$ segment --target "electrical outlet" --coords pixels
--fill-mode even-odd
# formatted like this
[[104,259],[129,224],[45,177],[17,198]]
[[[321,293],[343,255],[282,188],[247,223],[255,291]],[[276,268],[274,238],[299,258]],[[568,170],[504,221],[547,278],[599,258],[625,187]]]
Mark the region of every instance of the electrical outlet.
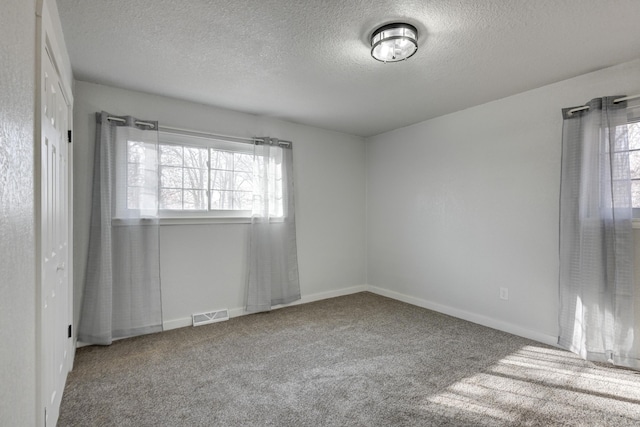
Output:
[[500,289],[500,299],[504,300],[508,300],[508,288],[502,287]]

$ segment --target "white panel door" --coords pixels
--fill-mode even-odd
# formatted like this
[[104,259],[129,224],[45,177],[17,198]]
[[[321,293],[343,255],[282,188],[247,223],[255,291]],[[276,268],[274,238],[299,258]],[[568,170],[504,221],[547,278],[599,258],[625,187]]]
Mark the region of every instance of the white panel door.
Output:
[[69,115],[69,104],[65,98],[57,71],[46,47],[42,56],[41,127],[41,211],[40,220],[42,260],[41,325],[42,396],[45,407],[45,425],[51,426],[56,424],[63,390],[69,368],[68,324],[71,324],[69,317],[68,245],[69,212],[68,207],[68,158],[69,148],[66,139]]

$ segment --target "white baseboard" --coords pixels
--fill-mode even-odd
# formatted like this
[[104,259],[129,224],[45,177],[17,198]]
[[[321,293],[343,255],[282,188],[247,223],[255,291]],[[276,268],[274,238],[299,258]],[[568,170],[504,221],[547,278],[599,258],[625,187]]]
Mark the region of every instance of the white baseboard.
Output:
[[180,328],[188,326],[192,326],[192,317],[190,316],[188,317],[187,317],[176,319],[165,321],[163,321],[163,331]]
[[[386,289],[369,285],[360,285],[351,287],[301,296],[300,300],[284,305],[273,306],[274,309],[297,305],[367,291],[383,296],[465,320],[488,327],[543,343],[548,345],[557,346],[557,337],[534,331],[497,319],[448,306]],[[192,325],[192,316],[163,321],[163,330],[169,330]],[[247,314],[243,307],[229,309],[229,316],[233,318]],[[78,342],[78,348],[84,343]]]
[[[271,309],[276,309],[332,298],[366,291],[370,288],[366,285],[360,285],[351,287],[307,295],[303,295],[301,299],[288,304],[275,306]],[[183,327],[192,326],[192,316],[164,321],[163,324],[163,330],[169,330]],[[249,314],[241,307],[229,309],[228,311],[231,318]]]
[[459,309],[426,300],[410,296],[386,289],[368,285],[367,290],[373,293],[424,308],[445,314],[498,330],[553,346],[557,346],[557,337],[524,328],[514,324],[479,314],[469,312]]
[[293,302],[289,304],[283,305],[274,306],[273,309],[283,308],[284,307],[298,305],[331,298],[363,292],[368,290],[368,285],[359,285],[352,287],[317,293],[304,296],[299,300]]

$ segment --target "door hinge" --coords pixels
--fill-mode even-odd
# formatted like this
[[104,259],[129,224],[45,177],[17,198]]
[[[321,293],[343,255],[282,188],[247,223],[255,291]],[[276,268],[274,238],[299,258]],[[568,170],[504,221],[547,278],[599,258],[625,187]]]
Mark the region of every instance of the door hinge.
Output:
[[72,141],[72,130],[68,130],[68,143],[71,143]]
[[72,336],[72,326],[70,323],[68,326],[68,338],[71,338]]

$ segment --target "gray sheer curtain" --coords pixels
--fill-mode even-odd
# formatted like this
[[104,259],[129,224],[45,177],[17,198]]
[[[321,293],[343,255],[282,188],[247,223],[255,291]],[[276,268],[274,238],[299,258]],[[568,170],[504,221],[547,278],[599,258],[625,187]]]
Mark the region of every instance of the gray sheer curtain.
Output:
[[115,116],[103,112],[97,114],[92,205],[88,259],[84,292],[78,334],[78,340],[88,343],[108,345],[113,339],[161,331],[162,327],[160,284],[158,209],[158,146],[157,123],[144,120],[142,124],[132,117],[116,117],[116,121],[106,119]]
[[570,114],[568,108],[563,110],[562,168],[560,210],[560,324],[559,345],[591,360],[604,361],[636,369],[640,368],[637,345],[634,341],[634,308],[632,206],[626,103],[613,104],[618,96],[591,100],[588,105],[590,109]]
[[254,144],[253,186],[253,202],[249,242],[249,267],[246,300],[246,311],[251,312],[269,311],[273,305],[288,303],[300,299],[296,238],[291,144],[282,144],[275,138],[260,138],[263,142]]

